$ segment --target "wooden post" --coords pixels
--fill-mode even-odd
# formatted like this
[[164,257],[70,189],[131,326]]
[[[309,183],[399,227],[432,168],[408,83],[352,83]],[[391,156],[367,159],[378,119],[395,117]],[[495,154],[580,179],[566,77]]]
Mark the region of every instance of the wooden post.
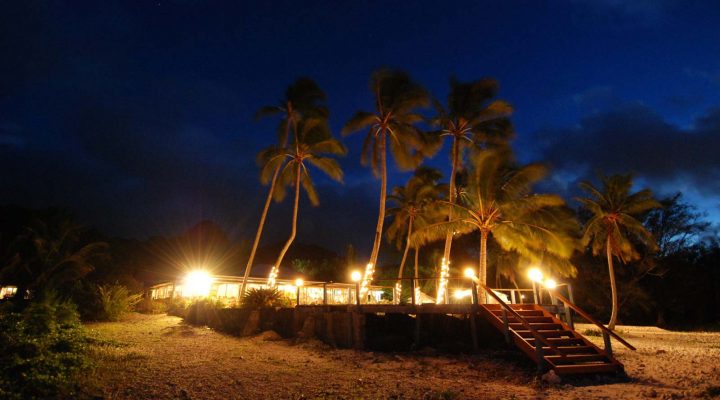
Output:
[[356,282],[356,304],[359,308],[361,302],[360,299],[360,283],[358,282]]
[[508,345],[512,344],[512,343],[509,326],[509,321],[507,313],[507,311],[503,306],[502,310],[504,327],[504,334],[506,342]]
[[516,291],[513,289],[510,290],[511,298],[511,303],[513,304],[517,304],[517,300],[516,302],[517,296],[515,295],[517,295]]
[[421,332],[421,314],[417,313],[416,315],[415,322],[414,342],[413,346],[416,350],[420,348]]
[[612,349],[611,340],[609,335],[607,332],[603,330],[602,333],[605,347],[605,351],[608,356],[608,357],[612,357]]
[[300,292],[301,286],[297,286],[296,297],[296,306],[299,306],[300,304]]
[[534,280],[532,283],[532,284],[534,303],[539,305],[540,304],[538,294],[537,286]]
[[546,369],[546,363],[544,358],[543,343],[535,337],[535,352],[537,360],[538,370],[539,373],[544,373]]
[[323,284],[323,305],[327,305],[327,284],[325,281]]

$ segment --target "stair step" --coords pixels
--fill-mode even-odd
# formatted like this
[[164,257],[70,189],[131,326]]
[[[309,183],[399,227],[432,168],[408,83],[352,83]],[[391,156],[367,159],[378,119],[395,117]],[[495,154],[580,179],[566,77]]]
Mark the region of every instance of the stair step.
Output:
[[[542,336],[548,338],[564,337],[568,337],[572,338],[575,337],[572,331],[568,330],[538,330],[537,332]],[[534,337],[531,331],[527,330],[518,330],[514,331],[524,338],[532,338]]]
[[564,357],[560,355],[553,355],[545,356],[545,359],[555,365],[559,363],[566,364],[572,363],[589,362],[609,362],[608,358],[602,354],[571,354]]
[[[596,347],[586,346],[560,346],[556,346],[560,352],[560,353],[568,355],[573,354],[598,354]],[[544,355],[549,356],[556,355],[555,350],[547,346],[543,346]]]
[[558,365],[553,368],[558,375],[567,374],[594,373],[610,372],[614,372],[618,371],[618,365],[611,363],[601,363],[599,364],[591,364],[569,365]]
[[[524,317],[539,316],[544,316],[544,314],[542,310],[515,310],[517,313]],[[492,310],[492,313],[497,316],[501,318],[503,314],[502,310]],[[509,313],[509,317],[513,316]]]
[[[547,341],[557,346],[561,346],[584,345],[585,343],[583,339],[575,338],[546,338]],[[534,338],[526,339],[530,344],[534,346],[535,340]]]
[[[528,324],[533,328],[537,330],[564,330],[561,324],[557,323],[532,323]],[[525,328],[523,324],[519,322],[516,323],[512,321],[509,325],[511,329],[516,330],[524,330]]]

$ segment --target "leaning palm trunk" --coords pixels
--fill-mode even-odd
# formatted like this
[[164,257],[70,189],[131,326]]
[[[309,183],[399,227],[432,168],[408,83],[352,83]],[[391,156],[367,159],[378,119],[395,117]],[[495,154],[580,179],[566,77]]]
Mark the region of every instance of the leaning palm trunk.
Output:
[[280,163],[276,168],[272,178],[268,194],[266,199],[261,217],[248,261],[246,267],[243,280],[239,294],[239,298],[243,298],[250,273],[258,245],[263,231],[264,225],[272,199],[275,187],[282,165]]
[[381,169],[381,187],[378,218],[375,234],[373,247],[370,259],[369,264],[366,270],[361,289],[361,295],[364,298],[369,286],[373,279],[373,273],[376,265],[382,238],[382,233],[385,216],[387,184],[386,148],[386,133],[384,129],[381,134],[379,149]]
[[617,321],[618,305],[618,297],[612,255],[611,242],[610,235],[608,235],[606,246],[606,252],[608,264],[610,281],[611,287],[612,303],[612,307],[611,316],[608,326],[609,329],[614,330]]
[[413,226],[413,222],[414,216],[409,216],[408,230],[405,247],[399,268],[398,275],[398,280],[395,286],[396,296],[396,302],[400,302],[398,301],[401,300],[402,292],[402,280],[404,269],[405,262],[410,248],[410,240],[412,232]]
[[[293,214],[291,234],[281,251],[275,264],[273,267],[273,271],[277,277],[282,262],[285,255],[295,238],[297,230],[297,226],[299,202],[301,170],[302,165],[298,162],[296,166],[295,192]],[[274,281],[268,283],[270,287],[275,285],[274,279],[270,278]]]

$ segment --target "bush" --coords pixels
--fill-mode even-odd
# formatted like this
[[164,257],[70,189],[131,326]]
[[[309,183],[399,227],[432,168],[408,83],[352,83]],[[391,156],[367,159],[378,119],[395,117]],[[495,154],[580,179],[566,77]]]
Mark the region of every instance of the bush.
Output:
[[133,294],[124,286],[115,284],[113,285],[103,285],[98,287],[98,291],[103,312],[103,319],[110,321],[117,321],[124,315],[132,311],[135,305],[142,300],[142,295],[138,294]]
[[244,295],[241,302],[241,307],[246,307],[255,309],[267,307],[289,307],[292,305],[292,301],[275,288],[263,288],[257,289],[253,288],[248,290]]
[[4,311],[0,313],[0,399],[40,399],[62,397],[73,397],[79,388],[77,382],[80,372],[90,367],[86,352],[88,341],[80,324],[77,308],[73,303],[58,300],[54,295],[49,295],[32,303],[21,313]]
[[162,314],[168,312],[168,304],[161,300],[154,300],[145,296],[135,307],[135,311],[145,314]]

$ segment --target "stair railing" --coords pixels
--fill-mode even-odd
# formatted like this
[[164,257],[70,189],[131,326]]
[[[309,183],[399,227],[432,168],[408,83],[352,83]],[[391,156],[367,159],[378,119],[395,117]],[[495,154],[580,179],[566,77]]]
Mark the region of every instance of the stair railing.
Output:
[[504,301],[490,288],[486,285],[480,282],[478,278],[473,276],[471,278],[474,284],[474,291],[478,287],[482,288],[486,294],[493,298],[503,309],[503,319],[506,338],[510,338],[510,331],[507,313],[509,313],[521,322],[524,328],[530,331],[535,340],[535,351],[539,370],[544,370],[546,365],[545,365],[543,345],[547,346],[551,349],[555,351],[557,355],[566,358],[566,354],[562,353],[556,346],[544,337],[534,328],[530,324],[527,320],[518,313]]
[[587,321],[596,326],[600,329],[603,336],[604,344],[604,350],[609,357],[612,357],[612,346],[610,337],[614,338],[626,347],[633,351],[637,349],[621,337],[612,330],[596,320],[583,310],[568,299],[555,291],[551,289],[548,293],[564,303],[564,306],[571,309],[581,316]]

